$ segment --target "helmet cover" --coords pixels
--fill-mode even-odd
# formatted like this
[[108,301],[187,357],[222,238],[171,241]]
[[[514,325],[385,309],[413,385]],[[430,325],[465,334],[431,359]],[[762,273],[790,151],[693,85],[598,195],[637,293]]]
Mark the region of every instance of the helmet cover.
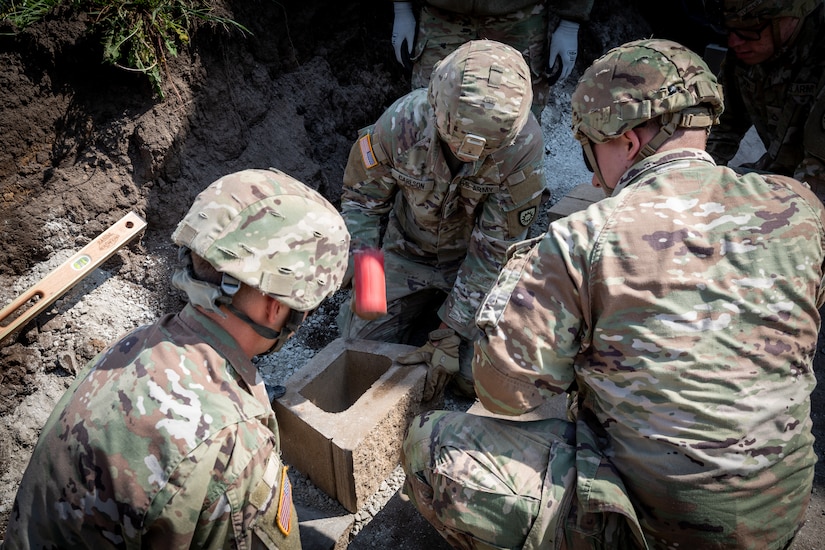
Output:
[[511,144],[523,128],[529,115],[533,96],[529,68],[521,53],[509,45],[489,40],[473,40],[465,43],[435,65],[428,88],[428,100],[435,114],[436,129],[441,137],[461,161],[473,161]]
[[604,143],[654,118],[661,117],[665,123],[679,113],[677,127],[709,127],[716,123],[723,110],[723,94],[715,76],[700,56],[676,42],[658,39],[635,40],[612,49],[592,64],[581,77],[571,97],[572,127],[575,137],[581,141],[586,138],[595,143]]
[[275,169],[249,169],[227,175],[213,182],[197,196],[188,212],[172,234],[172,242],[188,248],[208,262],[219,272],[228,274],[248,285],[274,297],[294,309],[304,312],[313,309],[340,286],[347,264],[350,237],[343,219],[334,207],[319,193],[288,175]]
[[747,28],[762,25],[773,19],[784,17],[804,18],[823,2],[821,0],[715,0],[720,5],[722,22],[727,28]]

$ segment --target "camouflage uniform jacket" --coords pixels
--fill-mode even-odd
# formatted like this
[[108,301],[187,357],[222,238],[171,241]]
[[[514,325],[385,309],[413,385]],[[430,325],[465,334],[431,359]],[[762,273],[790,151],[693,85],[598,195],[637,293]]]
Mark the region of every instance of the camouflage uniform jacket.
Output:
[[825,175],[825,41],[823,9],[822,5],[804,20],[800,32],[793,45],[773,60],[750,66],[738,61],[732,51],[728,53],[720,73],[720,81],[725,91],[725,109],[719,126],[714,127],[710,136],[707,149],[718,163],[725,164],[736,154],[741,140],[750,127],[754,126],[767,152],[753,167],[760,170],[790,176],[809,183],[821,197],[825,197]]
[[[374,125],[362,130],[360,139],[353,147],[344,176],[342,211],[352,238],[352,250],[367,246],[378,246],[433,268],[460,266],[453,290],[439,312],[440,319],[466,338],[474,339],[478,334],[473,319],[481,299],[495,279],[509,245],[526,236],[526,231],[536,218],[544,187],[543,166],[543,140],[540,127],[532,114],[514,143],[472,163],[465,163],[457,175],[452,176],[442,151],[426,89],[418,89],[402,97],[386,110]],[[387,220],[389,225],[382,236],[381,227]]]
[[425,0],[428,5],[451,12],[472,15],[501,15],[508,14],[527,7],[539,4],[546,3],[553,13],[562,19],[581,23],[588,20],[593,4],[593,0],[556,0],[549,2],[530,0]]
[[281,494],[283,470],[279,455],[279,437],[276,421],[263,384],[252,363],[240,350],[230,335],[189,304],[179,314],[166,316],[154,324],[138,328],[107,349],[90,363],[63,397],[43,429],[17,495],[5,540],[5,549],[57,547],[88,548],[250,548],[252,530],[270,549],[281,545],[270,539],[280,495],[284,497],[282,524],[289,526],[291,547],[301,548],[289,489]]
[[[621,476],[650,548],[782,548],[802,523],[811,492],[815,461],[809,399],[816,382],[812,368],[820,322],[818,309],[824,302],[825,208],[807,188],[790,178],[752,174],[741,176],[713,164],[709,155],[694,148],[661,152],[630,168],[612,196],[551,224],[545,236],[516,245],[498,280],[480,308],[477,322],[487,335],[477,342],[473,368],[477,393],[484,406],[496,413],[521,414],[538,406],[545,397],[578,388],[580,418],[606,441],[602,452]],[[586,508],[589,483],[579,470],[579,503]]]

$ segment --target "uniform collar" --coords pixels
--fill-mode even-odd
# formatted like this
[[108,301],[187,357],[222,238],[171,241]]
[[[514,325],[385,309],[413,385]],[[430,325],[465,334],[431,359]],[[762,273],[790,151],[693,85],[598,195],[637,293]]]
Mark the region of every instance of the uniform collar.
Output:
[[473,163],[463,163],[458,173],[453,176],[444,153],[441,148],[441,141],[436,130],[434,115],[431,115],[431,122],[425,131],[425,135],[417,145],[422,145],[426,147],[428,152],[428,163],[431,169],[436,176],[446,181],[450,181],[456,177],[466,177],[473,176],[479,173],[486,160],[491,155],[486,155],[481,157]]
[[713,158],[705,150],[689,148],[682,148],[656,153],[645,158],[630,167],[620,179],[611,196],[616,196],[625,188],[642,179],[651,172],[655,171],[657,175],[665,171],[684,167],[691,162],[704,162],[716,166]]
[[267,407],[271,407],[263,381],[257,368],[252,362],[242,351],[235,339],[224,329],[189,303],[177,316],[177,321],[189,330],[200,337],[204,342],[224,356],[228,363],[228,367],[233,369],[245,383],[249,392]]

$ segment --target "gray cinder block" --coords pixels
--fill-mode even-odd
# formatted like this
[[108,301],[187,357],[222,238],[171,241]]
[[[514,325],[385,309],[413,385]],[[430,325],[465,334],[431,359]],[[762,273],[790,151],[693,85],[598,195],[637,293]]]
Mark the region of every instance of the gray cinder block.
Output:
[[401,445],[405,431],[413,415],[422,411],[421,399],[426,372],[425,365],[403,366],[394,361],[397,356],[416,349],[412,346],[365,340],[346,340],[341,338],[333,341],[286,381],[287,394],[273,402],[280,431],[283,460],[308,476],[316,486],[337,500],[350,512],[356,512],[379,487],[399,463]]

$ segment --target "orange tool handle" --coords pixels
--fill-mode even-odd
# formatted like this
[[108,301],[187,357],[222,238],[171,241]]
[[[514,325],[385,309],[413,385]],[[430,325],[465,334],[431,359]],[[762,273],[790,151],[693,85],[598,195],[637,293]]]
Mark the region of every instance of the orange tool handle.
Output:
[[354,252],[355,314],[362,318],[370,320],[375,319],[387,313],[386,289],[383,252],[378,249],[364,249]]

